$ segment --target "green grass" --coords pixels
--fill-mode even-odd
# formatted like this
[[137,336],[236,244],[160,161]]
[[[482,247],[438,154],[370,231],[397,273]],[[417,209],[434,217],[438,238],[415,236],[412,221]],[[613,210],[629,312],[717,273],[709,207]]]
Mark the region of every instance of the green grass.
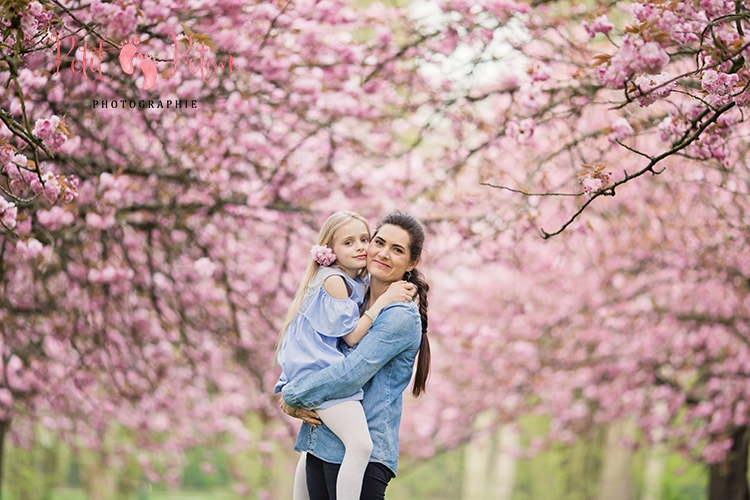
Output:
[[[240,497],[230,491],[215,490],[189,491],[162,491],[154,490],[149,493],[144,493],[132,496],[132,500],[236,500]],[[51,497],[47,500],[89,500],[84,490],[77,488],[72,488],[60,487],[53,489]],[[17,500],[8,494],[3,494],[3,500]]]

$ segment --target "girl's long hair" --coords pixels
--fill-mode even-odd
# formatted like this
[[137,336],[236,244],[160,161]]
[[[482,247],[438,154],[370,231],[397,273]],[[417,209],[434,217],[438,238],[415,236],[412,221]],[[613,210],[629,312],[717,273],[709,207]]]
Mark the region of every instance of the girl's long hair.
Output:
[[[427,333],[428,325],[428,299],[429,285],[420,271],[415,268],[405,274],[404,279],[412,283],[417,287],[418,295],[418,301],[422,332],[412,393],[416,397],[422,394],[425,390],[430,371],[431,355],[429,340]],[[397,211],[389,214],[379,221],[375,230],[375,236],[382,226],[390,224],[401,228],[407,232],[410,238],[409,249],[412,262],[421,258],[425,238],[424,229],[419,221],[407,213]]]
[[[278,363],[278,355],[289,326],[300,311],[303,301],[321,266],[311,256],[293,299],[280,332],[276,345],[274,355],[274,361]],[[363,222],[367,230],[369,236],[371,231],[367,220],[355,211],[337,211],[326,220],[319,232],[316,245],[326,245],[332,249],[334,236],[336,231],[343,226],[353,220],[357,220]],[[364,267],[360,272],[363,276],[367,272]]]

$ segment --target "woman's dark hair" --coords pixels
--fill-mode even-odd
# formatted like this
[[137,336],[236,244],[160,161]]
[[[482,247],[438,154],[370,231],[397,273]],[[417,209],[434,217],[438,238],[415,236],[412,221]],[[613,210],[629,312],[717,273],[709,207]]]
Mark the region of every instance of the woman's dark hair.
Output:
[[[429,341],[427,334],[428,322],[428,297],[429,285],[420,271],[415,268],[405,274],[404,279],[412,283],[417,287],[419,311],[421,319],[422,335],[418,355],[416,372],[412,393],[416,398],[423,393],[425,389],[430,370],[431,356]],[[373,237],[385,225],[393,225],[399,227],[408,233],[410,239],[409,248],[411,260],[415,261],[421,257],[425,237],[424,230],[420,222],[407,213],[397,211],[389,214],[379,221],[375,229]]]

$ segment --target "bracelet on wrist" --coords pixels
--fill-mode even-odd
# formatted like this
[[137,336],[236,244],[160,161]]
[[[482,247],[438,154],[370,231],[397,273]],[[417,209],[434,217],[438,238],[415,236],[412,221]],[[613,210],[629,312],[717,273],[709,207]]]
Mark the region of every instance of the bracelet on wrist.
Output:
[[375,313],[375,315],[371,312],[369,310],[365,310],[367,311],[364,311],[364,315],[365,315],[370,318],[372,322],[374,322],[377,316]]

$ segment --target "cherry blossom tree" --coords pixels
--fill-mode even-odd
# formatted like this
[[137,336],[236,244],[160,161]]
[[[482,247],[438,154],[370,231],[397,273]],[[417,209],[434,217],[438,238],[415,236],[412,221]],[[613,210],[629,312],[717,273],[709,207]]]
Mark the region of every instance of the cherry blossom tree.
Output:
[[[274,340],[318,225],[331,211],[350,207],[373,219],[398,206],[424,219],[431,237],[425,266],[434,285],[432,329],[436,368],[427,396],[404,419],[404,454],[421,458],[469,439],[471,415],[493,415],[501,423],[533,411],[552,415],[551,437],[568,441],[585,434],[591,424],[633,417],[647,440],[656,428],[666,428],[668,442],[712,465],[712,498],[729,498],[719,488],[746,484],[740,456],[747,427],[748,252],[746,140],[747,10],[744,2],[559,3],[492,0],[357,6],[330,0],[258,2],[95,2],[57,1],[2,3],[0,130],[3,301],[0,435],[24,442],[37,422],[79,446],[113,452],[118,446],[137,456],[148,477],[176,480],[184,448],[228,439],[232,449],[265,449],[283,421],[269,392],[278,373],[270,364]],[[242,421],[249,412],[271,425],[251,434]],[[115,432],[127,432],[129,440],[108,439]]]
[[[748,333],[747,185],[745,112],[748,76],[745,64],[747,8],[743,2],[686,3],[555,4],[516,6],[506,25],[475,6],[455,2],[444,16],[460,32],[473,24],[487,26],[512,49],[504,53],[488,43],[466,42],[466,74],[454,79],[467,90],[435,112],[450,119],[445,131],[450,166],[463,182],[457,190],[466,193],[459,227],[463,237],[476,241],[474,254],[445,251],[438,280],[452,292],[451,307],[442,307],[439,332],[460,348],[446,353],[445,392],[433,404],[441,419],[425,431],[446,445],[468,438],[453,424],[490,406],[505,420],[536,410],[551,416],[551,437],[567,441],[584,434],[595,424],[635,417],[647,441],[663,428],[672,444],[711,466],[710,498],[747,498],[747,450],[746,365]],[[478,82],[479,67],[496,65],[497,60],[528,70]],[[541,247],[529,240],[529,230],[560,241]],[[445,162],[445,154],[432,149],[424,163]],[[471,187],[477,184],[497,189],[492,200]],[[438,412],[451,393],[461,395],[456,404]],[[471,302],[479,289],[487,300]],[[471,290],[461,290],[461,283],[471,283]]]
[[[3,329],[2,430],[20,442],[28,441],[37,422],[79,446],[102,451],[113,462],[117,455],[136,456],[149,479],[178,480],[184,448],[228,438],[232,452],[249,447],[263,450],[279,432],[270,427],[252,436],[243,421],[250,411],[265,420],[283,421],[270,390],[278,373],[270,367],[276,333],[319,223],[342,203],[372,215],[382,212],[382,197],[401,182],[398,172],[372,177],[372,168],[360,168],[361,158],[376,161],[392,141],[387,123],[409,111],[411,98],[396,91],[415,78],[415,69],[400,60],[404,48],[391,40],[403,14],[376,6],[360,16],[339,2],[241,4],[230,0],[206,7],[200,2],[168,8],[154,4],[68,2],[3,4],[3,155]],[[362,41],[351,34],[376,26],[378,32]],[[109,439],[124,429],[131,440]]]

